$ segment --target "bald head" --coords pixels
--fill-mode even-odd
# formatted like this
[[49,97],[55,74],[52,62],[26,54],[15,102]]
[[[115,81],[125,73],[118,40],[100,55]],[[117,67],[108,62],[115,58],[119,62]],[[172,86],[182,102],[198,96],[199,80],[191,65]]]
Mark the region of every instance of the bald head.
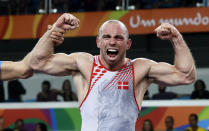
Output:
[[98,37],[101,37],[102,32],[104,28],[107,24],[119,24],[125,35],[128,40],[129,35],[127,27],[126,28],[125,24],[118,20],[109,20],[105,22],[100,26],[100,28],[98,33]]

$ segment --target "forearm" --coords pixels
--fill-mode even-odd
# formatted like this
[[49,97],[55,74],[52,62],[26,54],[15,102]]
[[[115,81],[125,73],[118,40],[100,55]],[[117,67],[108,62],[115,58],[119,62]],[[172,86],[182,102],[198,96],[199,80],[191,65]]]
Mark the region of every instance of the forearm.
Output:
[[47,30],[43,36],[40,39],[34,48],[31,52],[30,61],[30,67],[32,67],[34,69],[38,69],[43,66],[44,66],[47,61],[51,58],[54,51],[54,45],[58,45],[62,43],[64,39],[63,36],[63,35],[65,32],[64,30],[56,26],[55,27],[56,22],[53,26],[48,26],[49,30]]
[[3,61],[1,66],[0,79],[3,80],[9,80],[21,78],[27,78],[33,75],[33,71],[28,65],[24,65],[26,64],[22,61],[17,62],[7,61]]
[[13,68],[12,67],[13,64],[16,64],[16,62],[14,62],[4,61],[1,66],[1,80],[9,80],[19,78],[21,76],[20,72],[17,71]]
[[195,63],[192,55],[189,48],[188,47],[183,38],[181,34],[179,34],[179,35],[172,39],[171,41],[173,45],[175,53],[175,59],[174,64],[175,62],[175,67],[181,72],[187,74],[194,74],[195,72]]
[[52,30],[47,30],[44,35],[40,38],[38,42],[35,46],[31,52],[31,61],[30,61],[31,63],[29,64],[36,64],[45,59],[51,56],[54,50],[54,45],[51,38],[50,37],[51,32],[52,34]]

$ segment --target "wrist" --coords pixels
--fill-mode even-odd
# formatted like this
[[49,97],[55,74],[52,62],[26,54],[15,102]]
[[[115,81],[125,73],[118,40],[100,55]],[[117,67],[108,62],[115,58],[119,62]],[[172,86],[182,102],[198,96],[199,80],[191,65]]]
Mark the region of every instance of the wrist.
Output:
[[172,37],[170,41],[175,44],[176,43],[182,43],[180,42],[184,41],[183,36],[179,33],[176,34]]

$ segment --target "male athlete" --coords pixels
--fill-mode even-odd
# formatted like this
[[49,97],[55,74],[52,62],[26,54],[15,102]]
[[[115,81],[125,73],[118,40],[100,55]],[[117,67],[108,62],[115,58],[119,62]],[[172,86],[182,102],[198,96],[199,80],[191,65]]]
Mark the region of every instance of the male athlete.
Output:
[[[69,55],[61,53],[53,54],[54,46],[50,34],[52,34],[58,37],[62,37],[62,33],[68,30],[72,30],[79,27],[79,20],[73,15],[66,13],[60,16],[53,26],[52,29],[47,31],[35,46],[31,53],[31,57],[30,66],[34,69],[48,74],[60,76],[72,75],[75,84],[77,89],[80,106],[80,110],[82,118],[82,131],[135,131],[135,123],[141,108],[143,97],[145,92],[151,83],[155,83],[166,86],[172,86],[188,84],[192,83],[196,78],[196,71],[194,61],[190,51],[179,31],[173,26],[166,23],[162,24],[155,30],[158,37],[164,40],[170,40],[173,46],[175,53],[175,60],[174,65],[162,62],[158,63],[148,59],[142,58],[137,58],[133,60],[126,58],[126,52],[131,46],[132,42],[129,38],[128,30],[124,24],[117,20],[111,20],[107,21],[100,27],[96,42],[97,46],[100,50],[100,54],[95,56],[88,53],[80,52],[71,53]],[[77,43],[71,43],[72,45]]]

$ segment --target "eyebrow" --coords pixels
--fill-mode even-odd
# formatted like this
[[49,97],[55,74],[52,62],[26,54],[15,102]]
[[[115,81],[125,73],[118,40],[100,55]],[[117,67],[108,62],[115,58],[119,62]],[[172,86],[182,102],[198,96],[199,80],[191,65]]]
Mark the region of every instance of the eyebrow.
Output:
[[110,38],[111,36],[108,34],[104,34],[103,33],[102,38],[106,37]]
[[[124,36],[120,34],[116,34],[115,36],[114,34],[114,38],[126,38]],[[111,35],[109,34],[103,34],[102,37],[111,37]]]
[[124,36],[122,35],[116,35],[113,37],[118,38],[124,39]]

